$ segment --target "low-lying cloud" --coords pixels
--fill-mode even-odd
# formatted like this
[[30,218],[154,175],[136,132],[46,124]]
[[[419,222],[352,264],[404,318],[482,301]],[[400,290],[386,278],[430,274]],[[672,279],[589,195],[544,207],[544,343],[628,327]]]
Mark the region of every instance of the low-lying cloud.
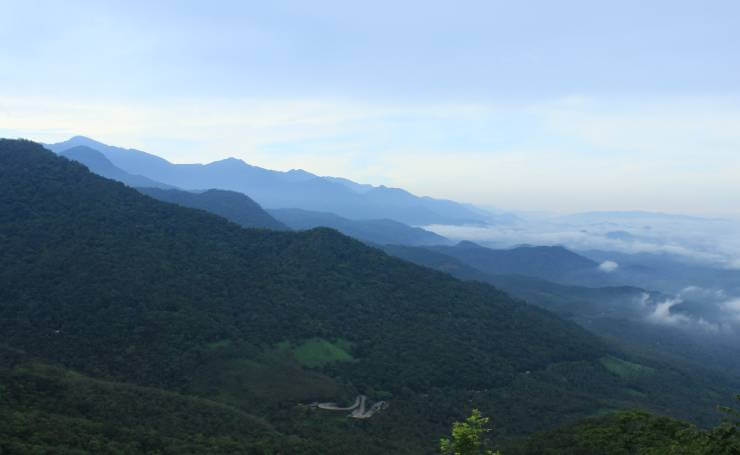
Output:
[[606,273],[610,273],[615,271],[619,268],[619,264],[615,261],[607,260],[608,261],[604,261],[599,265],[598,269]]
[[655,324],[713,333],[732,334],[740,334],[740,297],[729,297],[723,289],[707,289],[696,286],[688,286],[675,296],[656,301],[649,294],[644,293],[639,300],[638,304],[643,309],[645,321]]
[[682,260],[725,269],[740,270],[740,227],[738,222],[732,220],[696,218],[645,213],[641,214],[623,215],[617,213],[613,216],[604,214],[535,218],[524,219],[520,222],[506,225],[478,226],[428,226],[427,229],[455,240],[471,240],[497,248],[506,248],[522,244],[545,245],[562,245],[575,251],[602,250],[632,254],[643,253],[666,254]]
[[671,308],[683,302],[680,298],[671,298],[657,303],[652,311],[646,318],[647,321],[659,324],[662,324],[674,326],[690,322],[690,318],[684,314],[671,312]]

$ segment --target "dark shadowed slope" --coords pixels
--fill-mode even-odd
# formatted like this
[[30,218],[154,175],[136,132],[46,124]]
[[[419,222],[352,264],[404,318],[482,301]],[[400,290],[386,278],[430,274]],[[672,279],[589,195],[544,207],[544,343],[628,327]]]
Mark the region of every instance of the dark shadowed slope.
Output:
[[280,172],[249,165],[241,160],[230,158],[207,164],[174,164],[154,155],[136,150],[109,146],[85,137],[77,136],[65,142],[47,145],[50,150],[60,152],[75,146],[84,145],[98,150],[118,167],[133,174],[139,174],[183,189],[197,189],[216,188],[236,191],[247,194],[265,208],[297,208],[335,213],[341,216],[354,219],[379,219],[388,218],[412,225],[475,223],[486,222],[486,215],[457,202],[418,197],[400,189],[372,186],[366,191],[367,185],[360,185],[345,179],[320,177],[302,170]]
[[274,218],[248,196],[237,192],[213,189],[202,192],[189,192],[178,190],[166,190],[155,188],[136,188],[142,193],[161,201],[177,204],[182,206],[204,210],[223,217],[244,227],[263,228],[279,230],[288,230],[287,226]]
[[369,220],[351,220],[331,213],[308,211],[300,209],[273,209],[268,212],[293,229],[302,230],[318,227],[328,227],[336,229],[344,234],[366,242],[378,244],[432,245],[447,244],[451,242],[446,238],[421,228],[409,226],[399,222],[387,219]]
[[122,182],[129,186],[138,187],[173,188],[172,186],[161,183],[140,175],[131,174],[117,167],[100,152],[87,146],[77,146],[63,151],[60,155],[83,164],[94,173],[104,177]]

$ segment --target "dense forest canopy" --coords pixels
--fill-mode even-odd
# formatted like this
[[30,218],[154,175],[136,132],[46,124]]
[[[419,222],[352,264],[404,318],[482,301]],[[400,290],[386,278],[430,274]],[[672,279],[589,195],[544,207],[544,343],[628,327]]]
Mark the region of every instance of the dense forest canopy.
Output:
[[[328,228],[296,233],[244,228],[208,213],[154,200],[124,185],[90,173],[83,165],[52,154],[33,142],[0,140],[0,369],[0,398],[5,419],[13,424],[2,431],[0,447],[53,448],[55,427],[79,422],[74,431],[120,453],[205,450],[316,453],[365,453],[427,453],[451,420],[467,414],[472,403],[496,419],[503,438],[549,428],[561,422],[639,403],[656,410],[695,417],[728,394],[724,385],[688,376],[665,365],[647,366],[631,377],[618,374],[629,362],[595,336],[549,312],[514,299],[486,283],[469,282],[394,258]],[[389,402],[391,407],[370,419],[358,421],[300,406],[316,400],[349,401],[358,393]],[[188,436],[183,420],[190,414],[204,420],[203,428],[219,428],[217,435]],[[84,443],[64,440],[64,448],[96,451],[87,438]],[[142,428],[137,417],[158,412],[161,418]],[[108,401],[119,416],[113,418],[99,403]],[[250,421],[248,429],[233,425],[234,418]],[[40,436],[30,441],[29,428]]]

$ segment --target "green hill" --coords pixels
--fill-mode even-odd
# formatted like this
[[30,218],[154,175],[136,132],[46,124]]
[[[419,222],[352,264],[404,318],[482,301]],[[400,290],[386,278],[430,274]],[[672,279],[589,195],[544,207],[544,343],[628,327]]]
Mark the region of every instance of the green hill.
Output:
[[[684,455],[735,455],[740,453],[740,423],[737,419],[737,411],[733,411],[735,417],[710,430],[702,430],[683,421],[636,411],[623,411],[580,421],[530,438],[526,442],[506,448],[505,453],[509,455],[590,455],[594,454],[609,455],[634,454],[639,455],[667,454]],[[731,410],[728,415],[733,415]]]
[[158,200],[192,208],[204,210],[221,216],[244,227],[284,230],[289,228],[266,212],[260,205],[247,196],[238,192],[212,189],[201,192],[190,192],[172,189],[144,188],[139,187],[138,191]]
[[[188,425],[172,430],[192,412],[205,414],[203,428],[220,428],[218,436],[233,445],[233,452],[250,452],[256,443],[266,453],[428,453],[452,419],[465,415],[473,405],[496,417],[505,437],[547,428],[607,408],[641,405],[666,412],[688,413],[725,393],[657,368],[654,376],[620,377],[604,366],[605,356],[620,358],[596,337],[553,314],[515,300],[489,285],[461,280],[400,260],[327,228],[296,233],[243,228],[215,215],[151,199],[124,185],[95,175],[80,164],[58,157],[31,142],[0,140],[0,315],[1,351],[0,399],[22,430],[3,435],[3,444],[21,443],[33,434],[49,435],[39,446],[89,450],[89,440],[97,435],[112,445],[125,440],[136,448],[155,440],[164,453],[177,453],[179,444],[202,444],[184,437]],[[389,401],[390,407],[369,420],[349,419],[345,415],[298,406],[318,400],[348,402],[358,393]],[[85,397],[85,391],[101,399],[109,394],[123,434],[111,433],[114,420]],[[55,439],[53,428],[76,424],[81,437],[71,440]],[[227,423],[241,414],[261,436]],[[154,395],[167,404],[146,407]],[[668,390],[653,378],[672,381]],[[294,444],[294,449],[280,449],[281,444]],[[686,390],[698,398],[686,401]],[[140,418],[146,429],[134,425]]]

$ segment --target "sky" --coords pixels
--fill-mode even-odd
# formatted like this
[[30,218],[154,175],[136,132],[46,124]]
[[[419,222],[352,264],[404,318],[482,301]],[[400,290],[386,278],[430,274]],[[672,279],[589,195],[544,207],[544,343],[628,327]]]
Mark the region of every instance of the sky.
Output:
[[402,187],[415,193],[516,210],[571,212],[591,210],[644,210],[703,215],[740,216],[740,2],[732,1],[432,1],[240,1],[0,1],[0,135],[54,143],[81,134],[109,144],[146,150],[175,162],[207,162],[233,156],[259,166],[282,170],[301,168],[322,175],[344,176],[360,182]]

